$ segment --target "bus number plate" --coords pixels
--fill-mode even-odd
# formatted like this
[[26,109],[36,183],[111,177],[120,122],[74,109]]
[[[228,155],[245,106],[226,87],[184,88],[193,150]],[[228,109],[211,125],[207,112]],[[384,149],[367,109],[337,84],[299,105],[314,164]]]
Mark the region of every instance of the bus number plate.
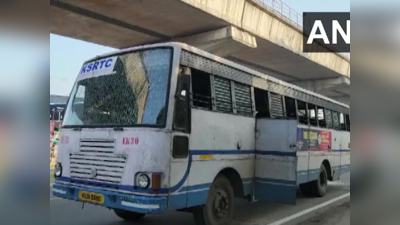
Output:
[[90,192],[80,191],[79,194],[79,200],[86,202],[88,202],[98,204],[103,204],[105,200],[104,195]]

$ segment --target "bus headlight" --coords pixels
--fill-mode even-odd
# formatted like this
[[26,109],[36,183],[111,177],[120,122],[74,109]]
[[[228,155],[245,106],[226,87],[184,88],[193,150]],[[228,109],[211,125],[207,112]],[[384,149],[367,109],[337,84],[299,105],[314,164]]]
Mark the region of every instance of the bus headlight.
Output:
[[61,163],[57,163],[55,167],[54,173],[55,177],[61,177],[62,173],[62,167]]
[[145,174],[142,174],[138,176],[138,184],[140,188],[147,189],[149,187],[150,181],[149,177]]

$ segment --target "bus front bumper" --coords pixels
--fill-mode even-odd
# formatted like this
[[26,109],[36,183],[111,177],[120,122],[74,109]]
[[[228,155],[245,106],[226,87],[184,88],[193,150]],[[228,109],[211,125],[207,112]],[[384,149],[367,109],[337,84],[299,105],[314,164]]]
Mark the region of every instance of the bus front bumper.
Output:
[[60,198],[93,204],[102,206],[113,209],[121,209],[134,212],[146,214],[159,214],[165,212],[167,209],[167,197],[156,197],[133,195],[126,194],[102,190],[71,185],[60,183],[55,183],[53,186],[53,195]]

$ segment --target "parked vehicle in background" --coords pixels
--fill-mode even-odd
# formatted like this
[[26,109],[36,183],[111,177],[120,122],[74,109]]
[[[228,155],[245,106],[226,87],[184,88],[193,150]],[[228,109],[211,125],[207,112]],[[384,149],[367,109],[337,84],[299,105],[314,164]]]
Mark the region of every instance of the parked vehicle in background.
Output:
[[50,103],[50,120],[53,121],[61,121],[63,120],[66,106],[66,104]]
[[127,220],[137,220],[148,214],[157,214],[172,210],[177,210],[193,212],[196,223],[209,225],[229,224],[233,217],[233,206],[235,197],[261,201],[295,204],[297,186],[310,195],[324,196],[327,190],[328,180],[338,180],[342,174],[350,169],[350,126],[349,107],[336,101],[273,78],[187,45],[178,43],[166,43],[132,48],[88,60],[83,66],[74,86],[66,110],[59,141],[59,149],[55,173],[56,181],[53,187],[53,193],[56,197],[100,205],[113,209],[118,216]]

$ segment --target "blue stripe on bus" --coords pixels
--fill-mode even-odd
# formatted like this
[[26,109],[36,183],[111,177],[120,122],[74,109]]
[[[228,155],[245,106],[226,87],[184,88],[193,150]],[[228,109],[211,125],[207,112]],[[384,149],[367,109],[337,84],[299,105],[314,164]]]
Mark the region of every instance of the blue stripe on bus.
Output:
[[[317,180],[319,175],[319,170],[321,169],[313,169],[309,170],[297,171],[297,184],[300,184],[309,182]],[[340,174],[344,174],[345,173],[350,172],[350,164],[345,164],[347,165],[344,165],[332,167],[332,169],[336,171],[340,170]]]
[[[129,194],[115,192],[96,189],[63,184],[55,183],[53,186],[53,195],[57,197],[78,201],[81,201],[79,197],[79,192],[82,191],[97,193],[104,195],[104,203],[100,205],[110,208],[115,208],[147,214],[157,214],[165,212],[168,208],[167,206],[168,200],[167,196],[141,196]],[[159,206],[156,208],[152,208],[148,206]],[[133,205],[128,205],[130,203]]]
[[191,155],[195,156],[196,155],[246,155],[255,154],[255,151],[253,150],[190,150]]
[[119,190],[128,191],[136,193],[157,194],[167,194],[169,193],[169,189],[162,189],[158,191],[154,191],[150,189],[143,189],[139,187],[136,186],[124,185],[111,184],[93,181],[82,180],[65,177],[60,177],[62,178],[56,178],[56,181],[61,181],[66,182],[77,185],[85,185],[99,187]]
[[[190,173],[193,156],[198,155],[247,155],[256,154],[263,155],[286,156],[296,156],[296,152],[286,152],[270,151],[248,150],[190,150],[188,164],[184,175],[178,184],[168,189],[169,188],[162,189],[158,191],[154,191],[150,189],[142,189],[136,186],[108,184],[99,182],[91,181],[79,180],[71,178],[66,177],[56,178],[56,180],[74,183],[77,184],[87,185],[114,189],[128,191],[135,193],[158,194],[164,194],[173,193],[179,191],[182,187],[186,181]],[[331,150],[334,151],[348,152],[351,150]]]
[[338,149],[336,150],[332,150],[332,152],[350,152],[350,149]]
[[211,187],[211,183],[207,183],[205,184],[201,184],[190,186],[183,187],[177,192],[185,192],[190,191],[188,192],[192,191],[204,189],[209,189]]
[[291,157],[295,157],[297,156],[297,152],[289,152],[273,151],[263,151],[257,150],[256,153],[258,155],[263,155],[276,156],[280,156],[284,157],[286,156]]
[[296,181],[280,179],[264,178],[258,178],[258,177],[254,180],[256,180],[256,182],[266,183],[270,183],[286,185],[296,185]]

